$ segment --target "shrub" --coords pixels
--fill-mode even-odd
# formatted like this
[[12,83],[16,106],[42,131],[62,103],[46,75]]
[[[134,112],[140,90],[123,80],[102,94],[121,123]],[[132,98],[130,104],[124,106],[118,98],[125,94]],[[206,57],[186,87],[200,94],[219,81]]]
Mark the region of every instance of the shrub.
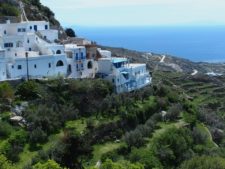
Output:
[[180,104],[176,104],[176,105],[171,106],[168,111],[165,117],[165,119],[171,121],[176,120],[179,116],[182,110],[182,108]]
[[199,157],[194,157],[191,159],[187,161],[183,162],[183,164],[178,168],[181,169],[225,169],[225,159],[220,157],[203,156]]
[[0,84],[0,99],[4,99],[2,100],[9,99],[13,99],[14,95],[14,92],[12,88],[9,84],[10,83],[4,82]]
[[0,138],[5,138],[9,136],[10,136],[10,135],[13,131],[13,129],[11,125],[6,122],[4,122],[0,121]]
[[60,167],[60,165],[53,160],[48,160],[47,162],[43,163],[39,163],[33,166],[32,169],[62,169],[64,168]]
[[72,37],[76,37],[76,35],[73,29],[71,28],[67,28],[65,31],[67,35],[67,36]]
[[18,16],[19,15],[19,11],[16,7],[11,4],[7,3],[4,3],[0,4],[0,15],[3,14],[1,15],[10,16]]
[[24,82],[18,86],[16,91],[16,95],[20,97],[20,99],[25,100],[33,100],[39,98],[39,88],[38,84],[34,81],[27,81],[25,82]]
[[162,162],[164,166],[176,166],[179,164],[189,156],[191,156],[191,150],[193,142],[193,141],[190,130],[181,128],[182,129],[172,128],[170,129],[169,129],[158,137],[154,139],[153,145],[153,149],[154,153]]
[[206,143],[206,142],[208,138],[208,137],[207,133],[203,131],[203,130],[198,127],[194,127],[192,133],[195,144],[202,144]]
[[161,163],[157,157],[156,157],[152,151],[146,148],[142,148],[138,149],[134,148],[131,152],[129,158],[131,162],[135,163],[136,162],[140,162],[138,163],[144,164],[145,168],[146,169],[150,169],[154,168],[161,169],[163,168]]
[[0,154],[0,168],[3,169],[16,169],[16,166],[12,166],[14,165],[10,162],[8,160],[5,156]]
[[32,131],[29,136],[30,141],[32,144],[43,143],[46,141],[47,141],[47,134],[39,127],[38,127]]
[[144,140],[142,134],[137,130],[136,130],[126,133],[124,138],[126,143],[127,143],[128,146],[133,147],[131,146],[139,147],[143,145],[144,144]]

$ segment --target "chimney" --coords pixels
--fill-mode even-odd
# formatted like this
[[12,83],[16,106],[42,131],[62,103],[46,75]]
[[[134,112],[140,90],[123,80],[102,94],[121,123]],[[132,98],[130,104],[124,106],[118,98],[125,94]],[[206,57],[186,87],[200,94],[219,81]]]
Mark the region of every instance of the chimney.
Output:
[[11,22],[8,18],[6,21],[6,24],[10,24]]

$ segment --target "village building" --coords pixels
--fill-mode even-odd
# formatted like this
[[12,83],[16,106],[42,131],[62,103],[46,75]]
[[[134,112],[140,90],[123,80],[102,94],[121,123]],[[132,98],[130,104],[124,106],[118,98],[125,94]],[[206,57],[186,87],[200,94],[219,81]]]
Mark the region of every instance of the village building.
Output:
[[114,86],[114,88],[115,92],[120,93],[133,91],[144,87],[150,84],[152,79],[149,73],[146,69],[146,64],[143,64],[129,63],[128,59],[126,58],[111,57],[111,53],[112,52],[99,50],[105,57],[100,58],[98,61],[98,77],[105,79],[111,82]]
[[146,69],[146,64],[130,64],[127,58],[120,58],[112,57],[111,51],[99,49],[96,44],[82,38],[73,38],[76,40],[68,44],[66,43],[58,44],[58,30],[51,29],[48,21],[28,21],[21,4],[22,11],[21,22],[16,23],[12,23],[8,19],[6,23],[0,24],[0,81],[22,79],[36,79],[51,78],[61,76],[65,78],[81,79],[82,78],[95,78],[96,75],[113,83],[116,93],[129,92],[141,88],[151,83],[151,77]]

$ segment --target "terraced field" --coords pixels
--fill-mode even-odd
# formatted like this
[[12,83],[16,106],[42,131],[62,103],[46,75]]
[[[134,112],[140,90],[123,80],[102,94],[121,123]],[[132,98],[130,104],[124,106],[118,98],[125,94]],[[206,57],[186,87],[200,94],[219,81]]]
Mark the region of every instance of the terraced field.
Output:
[[225,111],[225,77],[213,77],[201,74],[199,75],[193,76],[185,74],[179,73],[166,73],[155,72],[157,79],[155,79],[154,84],[160,83],[160,81],[164,83],[169,83],[177,87],[176,89],[186,94],[191,101],[196,104],[202,108],[215,111],[217,112],[220,111]]

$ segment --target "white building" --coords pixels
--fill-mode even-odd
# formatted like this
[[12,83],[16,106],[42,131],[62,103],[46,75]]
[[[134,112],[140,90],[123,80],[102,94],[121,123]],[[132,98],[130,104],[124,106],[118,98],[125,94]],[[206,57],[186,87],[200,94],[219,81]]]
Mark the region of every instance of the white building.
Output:
[[49,23],[44,21],[35,21],[16,23],[11,23],[8,21],[4,24],[0,24],[0,45],[5,51],[5,57],[1,57],[1,64],[5,64],[5,66],[1,66],[1,69],[5,69],[5,77],[2,76],[1,79],[17,79],[29,77],[30,78],[39,78],[59,76],[66,76],[67,70],[67,63],[65,51],[64,46],[52,42],[58,39],[58,30],[51,30],[49,27]]
[[87,59],[86,54],[86,48],[83,46],[78,46],[74,44],[68,44],[66,45],[65,46],[65,51],[67,55],[68,71],[68,77],[71,78],[91,78],[95,77],[95,74],[97,70],[97,62],[92,59]]
[[101,50],[103,49],[99,48],[97,49],[100,54],[103,58],[111,58],[111,54],[112,56],[111,51],[105,50]]
[[3,81],[7,79],[6,74],[6,63],[5,54],[5,50],[1,49],[1,46],[0,48],[0,81]]
[[25,14],[24,10],[22,9],[24,17],[26,20],[24,23],[22,14],[20,23],[11,23],[8,21],[4,24],[0,24],[0,81],[27,78],[31,78],[35,79],[40,78],[45,78],[61,76],[68,78],[94,78],[96,73],[104,79],[111,81],[114,85],[117,93],[133,91],[133,90],[141,88],[151,83],[151,78],[146,69],[146,64],[129,64],[127,58],[117,58],[111,57],[111,52],[106,50],[88,47],[71,44],[62,45],[54,43],[58,38],[58,31],[50,29],[49,22],[43,21],[28,21]]
[[129,64],[127,58],[122,58],[108,57],[106,58],[102,58],[98,60],[98,75],[102,78],[112,82],[114,84],[115,90],[117,93],[128,92],[138,89],[139,89],[148,85],[151,83],[151,77],[146,69],[146,64]]

